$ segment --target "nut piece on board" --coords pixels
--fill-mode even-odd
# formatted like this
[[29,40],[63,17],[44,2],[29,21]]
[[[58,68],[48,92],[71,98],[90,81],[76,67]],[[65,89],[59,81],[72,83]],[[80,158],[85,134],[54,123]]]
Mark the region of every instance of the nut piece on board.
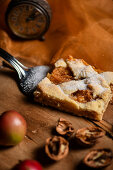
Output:
[[65,119],[61,118],[58,120],[58,122],[56,128],[57,133],[59,133],[61,135],[69,137],[73,135],[74,131],[74,129],[71,123]]
[[87,128],[78,129],[78,130],[75,135],[76,140],[77,138],[78,143],[82,145],[83,146],[91,146],[95,144],[98,138],[99,138],[105,135],[105,132],[99,128],[97,127],[85,127]]
[[113,158],[112,151],[109,149],[103,148],[105,149],[101,149],[93,150],[86,155],[83,161],[84,164],[89,167],[94,168],[102,168],[107,166],[111,164],[112,158]]
[[68,154],[69,150],[69,144],[67,140],[62,137],[58,136],[53,136],[55,137],[51,137],[46,140],[45,151],[48,156],[52,159],[57,161],[58,160],[62,159],[63,158]]

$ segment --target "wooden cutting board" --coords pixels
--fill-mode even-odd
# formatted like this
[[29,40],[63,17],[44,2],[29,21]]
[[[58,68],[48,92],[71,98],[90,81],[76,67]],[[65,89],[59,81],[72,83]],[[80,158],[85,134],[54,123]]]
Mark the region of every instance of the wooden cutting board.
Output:
[[[100,122],[92,121],[65,113],[66,112],[61,112],[49,107],[42,106],[26,98],[19,90],[16,82],[17,78],[16,74],[8,69],[4,68],[0,68],[0,114],[7,110],[13,109],[21,113],[26,119],[28,127],[26,136],[20,144],[14,147],[0,147],[0,170],[11,170],[20,160],[29,159],[37,159],[43,166],[43,170],[63,170],[61,169],[70,170],[83,169],[81,162],[86,153],[95,148],[110,147],[113,151],[113,105],[110,105],[105,113],[102,121]],[[4,20],[5,13],[8,4],[10,0],[0,1],[0,47],[5,49],[21,61],[28,66],[48,64],[52,61],[53,62],[60,58],[70,54],[77,58],[83,58],[90,64],[95,66],[100,69],[113,71],[113,4],[112,0],[89,0],[48,0],[52,8],[53,14],[51,25],[46,35],[46,39],[43,43],[37,40],[27,41],[21,41],[16,39],[12,39],[8,33]],[[67,157],[60,161],[56,162],[50,160],[46,155],[44,151],[45,139],[56,134],[54,129],[57,121],[61,117],[70,120],[76,130],[80,128],[93,125],[102,127],[107,133],[107,135],[101,139],[96,145],[88,149],[84,149],[78,146],[76,143],[70,146],[70,151]],[[109,170],[113,170],[113,163],[105,169]]]

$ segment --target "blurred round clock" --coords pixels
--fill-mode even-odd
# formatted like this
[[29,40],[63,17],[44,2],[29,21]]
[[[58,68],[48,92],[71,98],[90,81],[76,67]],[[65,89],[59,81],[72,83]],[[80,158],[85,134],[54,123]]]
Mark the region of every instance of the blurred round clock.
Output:
[[51,18],[51,10],[49,5],[47,1],[45,0],[12,0],[9,4],[6,13],[6,22],[12,33],[21,38],[26,39],[34,39],[38,38],[41,39],[48,29],[50,24]]

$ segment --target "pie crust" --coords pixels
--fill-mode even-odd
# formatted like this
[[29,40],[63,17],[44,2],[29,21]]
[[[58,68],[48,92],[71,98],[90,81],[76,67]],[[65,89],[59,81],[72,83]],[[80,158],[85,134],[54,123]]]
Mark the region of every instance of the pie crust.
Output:
[[34,93],[34,97],[35,101],[41,103],[45,105],[54,107],[60,110],[68,112],[74,114],[78,116],[83,116],[91,119],[98,120],[102,120],[103,114],[107,108],[108,104],[112,97],[112,93],[110,88],[110,84],[113,83],[113,73],[111,72],[105,72],[101,73],[99,72],[93,67],[85,62],[84,60],[80,59],[75,59],[71,56],[69,56],[66,60],[62,59],[60,59],[54,64],[54,68],[51,74],[48,74],[37,86],[37,88]]

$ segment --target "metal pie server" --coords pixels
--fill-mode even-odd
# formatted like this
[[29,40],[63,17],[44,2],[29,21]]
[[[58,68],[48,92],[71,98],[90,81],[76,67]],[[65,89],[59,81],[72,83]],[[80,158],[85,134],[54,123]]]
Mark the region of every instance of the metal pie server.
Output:
[[52,69],[48,66],[44,65],[40,66],[32,67],[29,68],[25,66],[21,63],[15,58],[10,54],[1,48],[0,49],[0,56],[5,60],[15,69],[18,74],[19,81],[18,81],[20,89],[22,93],[28,96],[31,96],[36,88],[36,87],[41,80],[45,77],[46,77],[47,73]]

